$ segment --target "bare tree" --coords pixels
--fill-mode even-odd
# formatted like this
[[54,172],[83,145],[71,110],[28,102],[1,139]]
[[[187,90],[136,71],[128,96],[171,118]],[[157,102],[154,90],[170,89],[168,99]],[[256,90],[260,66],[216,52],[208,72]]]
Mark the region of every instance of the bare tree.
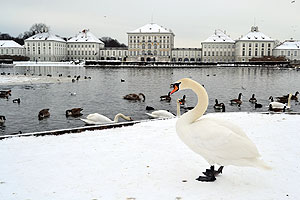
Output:
[[29,30],[30,31],[25,31],[24,33],[19,35],[18,38],[21,38],[25,40],[26,39],[38,33],[49,32],[50,28],[50,27],[43,23],[37,23],[33,24]]

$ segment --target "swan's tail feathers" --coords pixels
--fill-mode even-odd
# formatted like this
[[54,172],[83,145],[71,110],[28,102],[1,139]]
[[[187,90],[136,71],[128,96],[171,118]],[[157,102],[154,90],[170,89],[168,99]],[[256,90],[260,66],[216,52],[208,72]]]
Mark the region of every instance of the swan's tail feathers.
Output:
[[267,164],[262,160],[261,159],[257,159],[255,163],[255,166],[261,169],[267,170],[271,170],[273,168]]

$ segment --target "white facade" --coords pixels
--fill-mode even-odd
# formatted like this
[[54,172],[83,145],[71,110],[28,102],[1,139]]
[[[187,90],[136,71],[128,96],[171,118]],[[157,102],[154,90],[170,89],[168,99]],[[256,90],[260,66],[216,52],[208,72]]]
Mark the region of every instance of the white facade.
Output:
[[26,50],[25,55],[29,57],[31,62],[32,61],[59,61],[66,60],[67,47],[66,42],[65,40],[60,37],[48,32],[44,32],[46,33],[39,33],[25,40],[25,46]]
[[172,31],[154,23],[150,23],[143,26],[133,31],[127,32],[128,36],[128,61],[171,61],[171,51],[174,46],[174,39],[175,35]]
[[78,34],[71,38],[67,40],[67,56],[68,60],[99,60],[100,58],[100,49],[104,47],[104,43],[101,41],[91,33],[88,29],[84,29],[84,30],[78,33]]
[[254,57],[273,56],[272,51],[275,45],[275,40],[267,36],[261,32],[259,32],[258,27],[253,26],[252,28],[251,26],[251,31],[244,36],[237,40],[235,46],[235,61],[250,61],[248,60]]
[[284,42],[278,46],[274,48],[273,53],[274,56],[284,56],[288,59],[292,61],[296,60],[299,61],[300,59],[300,41],[289,40]]
[[4,55],[17,56],[25,56],[25,47],[24,47],[12,40],[0,40],[0,55]]
[[229,62],[234,61],[235,55],[235,41],[228,36],[225,31],[220,30],[216,30],[214,34],[202,42],[202,61],[205,62]]
[[197,62],[201,61],[201,49],[199,48],[173,48],[171,54],[171,61],[174,62]]
[[128,48],[126,47],[106,47],[102,49],[100,49],[100,60],[115,60],[126,61],[128,56]]

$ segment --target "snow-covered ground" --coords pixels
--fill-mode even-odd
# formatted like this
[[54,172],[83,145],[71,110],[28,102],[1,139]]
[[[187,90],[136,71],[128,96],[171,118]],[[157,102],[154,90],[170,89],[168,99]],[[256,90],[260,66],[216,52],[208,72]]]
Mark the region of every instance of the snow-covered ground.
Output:
[[57,77],[39,76],[33,76],[27,75],[29,76],[21,75],[1,75],[0,78],[0,85],[13,85],[28,84],[47,83],[58,83],[67,82],[71,82],[71,78],[61,77]]
[[108,199],[161,199],[166,200],[185,199],[189,200],[210,199],[248,199],[300,199],[300,193],[298,183],[300,179],[300,138],[299,115],[276,114],[272,115],[253,113],[215,113],[206,115],[210,117],[216,117],[229,120],[240,126],[254,142],[257,146],[264,161],[273,167],[272,171],[266,171],[254,168],[229,166],[225,167],[222,175],[218,176],[216,181],[211,183],[199,182],[195,180],[209,166],[203,158],[193,152],[181,142],[176,133],[175,127],[176,119],[152,121],[135,124],[134,126],[96,131],[89,131],[78,134],[68,134],[57,136],[31,137],[23,137],[0,140],[0,199],[10,200],[29,199],[57,200]]

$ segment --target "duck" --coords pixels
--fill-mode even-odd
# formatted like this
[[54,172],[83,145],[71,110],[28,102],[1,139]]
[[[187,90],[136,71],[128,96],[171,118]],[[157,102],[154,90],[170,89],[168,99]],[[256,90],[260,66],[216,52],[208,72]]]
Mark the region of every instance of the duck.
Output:
[[[262,159],[255,144],[251,141],[243,130],[239,127],[231,122],[211,117],[203,117],[203,115],[206,111],[208,106],[208,95],[204,87],[203,87],[197,82],[189,78],[183,78],[174,83],[171,94],[181,90],[190,89],[198,96],[198,102],[195,108],[185,113],[178,118],[176,124],[176,131],[180,139],[194,152],[201,155],[209,164],[210,168],[203,172],[204,176],[199,176],[196,180],[200,181],[211,182],[215,181],[217,175],[223,172],[224,166],[230,165],[255,167],[265,169],[271,169]],[[216,171],[215,168],[216,164],[221,166]]]
[[275,111],[286,109],[290,109],[291,107],[290,102],[291,104],[291,100],[292,94],[289,94],[289,95],[288,99],[287,104],[279,102],[275,102],[271,100],[273,100],[272,95],[269,99],[272,101],[269,104],[269,111],[273,111],[277,110]]
[[49,109],[43,109],[39,111],[38,115],[38,119],[41,120],[45,118],[51,117],[50,116],[50,114]]
[[255,109],[258,108],[262,108],[262,104],[260,104],[255,102]]
[[17,103],[20,104],[20,98],[16,98],[18,99],[13,99],[12,101],[13,103]]
[[[138,93],[140,94],[128,94],[122,97],[127,100],[134,100],[141,101],[141,99],[144,103],[145,99],[145,95],[142,93]],[[142,99],[143,97],[143,101]]]
[[241,96],[242,98],[242,93],[239,93],[238,97],[239,98],[230,100],[231,105],[232,104],[236,104],[240,106],[242,103]]
[[69,110],[66,110],[66,117],[72,116],[73,117],[77,117],[82,115],[81,111],[84,109],[81,108],[73,108]]
[[160,96],[160,99],[161,101],[165,101],[170,102],[171,100],[170,93],[169,91],[168,95],[164,95]]
[[0,115],[0,125],[3,125],[5,123],[6,119],[4,115]]
[[170,112],[166,110],[155,110],[157,111],[153,111],[152,113],[144,113],[147,115],[152,118],[159,119],[173,118],[176,116]]
[[252,94],[252,96],[249,100],[250,103],[256,103],[257,101],[256,97],[255,99],[255,94]]
[[132,121],[132,118],[129,116],[125,116],[124,114],[120,113],[119,112],[116,116],[115,114],[114,120],[112,120],[105,116],[98,113],[92,113],[94,114],[90,114],[85,118],[87,119],[80,119],[83,121],[87,124],[90,125],[95,125],[107,123],[117,123],[120,117],[128,121]]

